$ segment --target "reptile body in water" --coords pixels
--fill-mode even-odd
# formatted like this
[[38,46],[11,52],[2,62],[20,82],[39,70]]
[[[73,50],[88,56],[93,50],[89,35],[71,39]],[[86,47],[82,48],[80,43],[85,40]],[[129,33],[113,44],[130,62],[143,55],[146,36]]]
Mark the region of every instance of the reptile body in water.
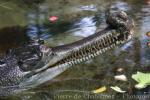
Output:
[[108,25],[105,29],[83,39],[70,44],[63,45],[49,48],[43,45],[45,44],[41,44],[37,42],[32,43],[26,46],[13,49],[12,49],[6,54],[0,57],[0,96],[5,96],[27,89],[33,88],[52,79],[66,70],[70,67],[81,62],[86,61],[114,47],[124,43],[128,41],[132,38],[134,25],[133,21],[125,12],[121,11],[115,11],[111,12],[106,13],[106,22]]

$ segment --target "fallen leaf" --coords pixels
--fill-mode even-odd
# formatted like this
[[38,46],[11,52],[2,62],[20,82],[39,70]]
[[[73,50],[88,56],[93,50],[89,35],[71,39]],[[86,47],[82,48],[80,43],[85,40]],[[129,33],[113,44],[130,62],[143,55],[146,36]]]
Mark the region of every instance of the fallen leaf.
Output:
[[94,93],[100,93],[106,91],[106,87],[104,86],[102,87],[92,91]]
[[114,86],[109,87],[117,92],[121,93],[125,93],[127,91],[124,91],[120,88],[118,86],[112,87]]
[[127,77],[124,75],[117,75],[113,77],[116,79],[114,80],[126,81],[127,81]]
[[119,68],[118,67],[117,72],[123,72],[125,70],[123,68]]
[[132,75],[132,78],[139,83],[135,85],[135,88],[140,89],[147,87],[149,84],[150,86],[150,73],[143,73],[138,71],[137,73]]

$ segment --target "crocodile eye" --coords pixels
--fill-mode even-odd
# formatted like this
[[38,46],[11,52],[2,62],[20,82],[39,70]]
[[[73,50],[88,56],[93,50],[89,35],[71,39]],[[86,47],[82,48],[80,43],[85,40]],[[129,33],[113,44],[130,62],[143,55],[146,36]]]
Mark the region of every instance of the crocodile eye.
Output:
[[18,65],[21,66],[22,66],[23,62],[22,61],[18,61]]
[[27,71],[28,69],[28,67],[23,61],[19,60],[18,62],[19,68],[23,71]]
[[39,44],[44,44],[45,41],[41,39],[39,40],[38,41]]
[[23,71],[27,71],[27,67],[28,67],[26,64],[25,65],[23,61],[18,61],[19,68]]

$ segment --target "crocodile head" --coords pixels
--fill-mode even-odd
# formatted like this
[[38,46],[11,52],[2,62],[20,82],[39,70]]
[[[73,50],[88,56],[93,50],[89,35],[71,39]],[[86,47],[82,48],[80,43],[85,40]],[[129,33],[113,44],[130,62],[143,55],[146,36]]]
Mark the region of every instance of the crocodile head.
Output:
[[98,55],[104,51],[115,46],[123,43],[131,39],[132,38],[134,25],[133,21],[125,12],[121,11],[112,11],[114,12],[109,12],[109,13],[106,17],[106,22],[108,25],[108,27],[102,31],[90,36],[83,39],[70,44],[64,45],[46,49],[47,52],[44,53],[48,56],[43,57],[46,59],[43,62],[47,61],[46,62],[43,67],[33,71],[29,73],[29,77],[20,84],[23,86],[25,86],[24,85],[33,87],[43,83],[49,80],[50,80],[64,71],[73,65],[89,59]]
[[46,82],[52,79],[63,72],[71,66],[94,57],[110,49],[119,44],[121,44],[129,40],[131,37],[133,33],[133,29],[134,25],[133,21],[125,12],[121,11],[116,11],[118,12],[110,12],[106,15],[107,19],[106,21],[108,25],[109,26],[105,29],[90,36],[83,39],[70,44],[49,48],[45,46],[42,44],[35,44],[29,45],[15,49],[3,57],[0,58],[0,95],[7,95],[23,89],[29,89]]

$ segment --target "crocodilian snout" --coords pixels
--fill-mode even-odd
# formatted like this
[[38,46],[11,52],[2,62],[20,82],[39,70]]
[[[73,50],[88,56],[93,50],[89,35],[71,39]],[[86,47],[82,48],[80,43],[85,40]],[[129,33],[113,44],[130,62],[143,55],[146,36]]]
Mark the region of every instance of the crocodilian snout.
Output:
[[[33,74],[29,73],[28,77],[20,83],[20,87],[33,87],[41,84],[52,79],[66,70],[71,66],[80,62],[85,61],[98,55],[116,46],[116,45],[124,43],[123,41],[130,39],[130,38],[133,33],[133,29],[134,25],[133,21],[125,12],[121,11],[117,11],[115,12],[109,12],[106,16],[107,18],[106,23],[108,24],[108,28],[107,28],[81,40],[75,42],[70,44],[59,46],[54,47],[49,51],[51,52],[50,55],[44,57],[48,57],[43,59],[48,59],[47,63],[45,63],[44,67],[41,68],[41,71],[39,68],[36,74]],[[53,66],[54,67],[49,67],[49,66]],[[115,33],[112,32],[116,31],[115,32]]]

